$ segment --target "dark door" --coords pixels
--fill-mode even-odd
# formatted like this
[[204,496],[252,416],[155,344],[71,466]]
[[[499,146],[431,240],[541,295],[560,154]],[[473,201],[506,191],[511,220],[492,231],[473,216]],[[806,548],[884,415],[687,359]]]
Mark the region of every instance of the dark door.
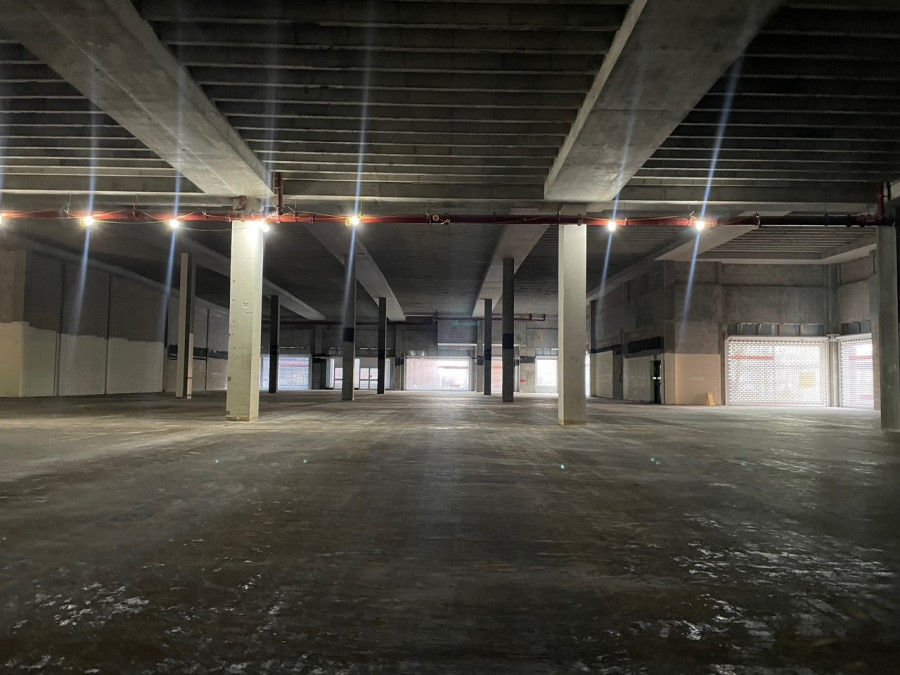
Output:
[[652,363],[653,368],[652,372],[653,398],[653,402],[656,404],[662,404],[662,386],[661,365],[661,361],[655,359]]

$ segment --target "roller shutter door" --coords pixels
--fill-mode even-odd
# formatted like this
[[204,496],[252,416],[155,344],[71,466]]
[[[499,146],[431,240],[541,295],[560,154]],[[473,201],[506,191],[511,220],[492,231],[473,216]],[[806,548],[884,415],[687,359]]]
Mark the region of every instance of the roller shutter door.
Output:
[[873,345],[871,338],[840,340],[841,407],[874,409],[874,381],[873,358]]
[[411,391],[471,391],[470,375],[471,371],[471,360],[466,358],[411,357],[406,357],[404,373],[405,383],[405,389]]
[[[310,386],[310,356],[294,356],[281,354],[278,363],[279,370],[278,375],[278,391],[287,391],[308,390]],[[268,390],[269,382],[269,366],[270,358],[268,354],[261,357],[260,384],[261,390]]]
[[731,338],[727,342],[727,405],[809,406],[826,406],[828,402],[828,378],[827,339],[774,339],[770,340]]

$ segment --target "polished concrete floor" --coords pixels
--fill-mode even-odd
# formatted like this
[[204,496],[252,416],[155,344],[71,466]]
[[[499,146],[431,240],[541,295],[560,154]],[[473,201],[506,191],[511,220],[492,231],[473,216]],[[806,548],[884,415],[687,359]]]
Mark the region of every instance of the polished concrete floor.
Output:
[[251,425],[224,422],[222,395],[202,395],[187,403],[160,396],[0,402],[0,670],[7,672],[118,673],[446,673],[894,673],[900,657],[900,440],[882,435],[871,411],[672,408],[591,402],[588,427],[558,428],[554,398],[522,397],[514,405],[476,395],[366,394],[350,405],[331,392],[263,397],[263,420]]

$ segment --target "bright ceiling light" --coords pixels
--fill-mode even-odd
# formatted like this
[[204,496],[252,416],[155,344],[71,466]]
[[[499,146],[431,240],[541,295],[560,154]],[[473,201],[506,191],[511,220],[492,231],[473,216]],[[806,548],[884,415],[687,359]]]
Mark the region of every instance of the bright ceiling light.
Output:
[[84,227],[89,227],[93,226],[96,222],[95,218],[91,215],[87,215],[81,219],[81,222]]
[[168,219],[168,224],[171,229],[176,229],[180,227],[180,222],[177,218],[173,218],[169,220]]
[[348,224],[353,227],[358,227],[361,223],[361,218],[357,215],[352,215],[348,220]]
[[708,224],[706,221],[699,219],[693,219],[693,226],[697,231],[701,231],[707,228]]
[[614,220],[611,220],[607,223],[606,228],[609,233],[612,233],[616,231],[618,227],[618,223]]
[[271,229],[269,224],[266,220],[262,219],[260,220],[256,220],[252,222],[264,233],[268,232]]

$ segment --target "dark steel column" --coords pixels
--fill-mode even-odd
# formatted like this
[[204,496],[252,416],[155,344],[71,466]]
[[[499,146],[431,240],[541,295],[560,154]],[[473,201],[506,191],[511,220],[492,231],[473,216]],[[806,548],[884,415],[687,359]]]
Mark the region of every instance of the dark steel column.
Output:
[[346,260],[346,271],[345,304],[343,322],[342,349],[342,368],[343,372],[342,389],[342,400],[350,401],[354,400],[355,340],[356,308],[356,283],[355,254],[356,232],[354,227],[351,236],[350,250]]
[[269,349],[269,384],[268,389],[269,393],[276,393],[278,389],[279,357],[280,329],[280,301],[278,295],[272,295],[270,298],[270,321],[269,330],[270,334]]
[[378,351],[377,362],[378,371],[377,378],[377,394],[385,394],[386,366],[386,346],[387,326],[386,303],[386,298],[382,297],[378,299],[379,305],[378,332],[378,340],[377,347]]
[[589,350],[589,367],[590,373],[589,378],[590,396],[594,397],[598,396],[597,367],[597,325],[599,313],[599,300],[595,299],[590,302]]
[[514,401],[515,375],[514,352],[514,258],[503,258],[502,333],[502,362],[503,368],[502,391],[502,399],[505,403]]
[[491,396],[492,354],[492,320],[493,303],[492,299],[484,299],[483,353],[483,391],[485,395]]

